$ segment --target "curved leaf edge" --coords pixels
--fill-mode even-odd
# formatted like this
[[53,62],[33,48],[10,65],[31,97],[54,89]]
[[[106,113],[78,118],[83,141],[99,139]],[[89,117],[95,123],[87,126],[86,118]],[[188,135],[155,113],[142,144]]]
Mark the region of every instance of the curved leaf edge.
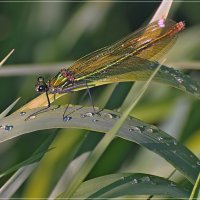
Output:
[[74,193],[73,198],[79,197],[83,198],[115,198],[123,196],[142,195],[161,195],[168,196],[176,198],[188,198],[190,194],[188,190],[177,185],[176,183],[161,177],[147,174],[139,173],[119,173],[117,174],[112,174],[99,177],[83,182],[77,191]]

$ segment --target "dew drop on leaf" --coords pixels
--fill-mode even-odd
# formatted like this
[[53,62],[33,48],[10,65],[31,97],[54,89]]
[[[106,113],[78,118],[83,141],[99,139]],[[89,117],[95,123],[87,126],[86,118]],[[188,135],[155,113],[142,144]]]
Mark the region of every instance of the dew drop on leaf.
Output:
[[63,119],[63,121],[67,122],[65,121],[69,121],[73,118],[69,116],[64,116]]
[[141,178],[141,181],[144,182],[149,182],[150,181],[150,177],[149,176],[145,176]]
[[20,116],[24,116],[26,113],[27,112],[20,112]]
[[141,131],[139,127],[135,126],[131,128],[129,128],[130,133],[131,132],[138,133],[141,133]]
[[182,84],[180,83],[183,83],[184,80],[182,78],[178,77],[176,77],[176,81],[177,79],[178,83]]
[[1,125],[0,128],[1,130],[10,131],[13,129],[13,125]]
[[6,131],[11,131],[13,129],[13,125],[6,125],[5,128]]
[[149,134],[153,133],[153,129],[151,128],[150,128],[146,130],[148,134],[149,132]]
[[197,166],[196,165],[192,165],[192,168],[196,168]]
[[160,141],[164,139],[161,137],[156,138]]
[[171,187],[176,187],[176,184],[172,182],[170,184]]
[[95,114],[91,112],[87,112],[85,113],[80,115],[81,118],[89,117],[93,117],[94,115]]
[[102,113],[101,116],[102,118],[107,119],[118,119],[121,117],[119,115],[108,113]]
[[26,119],[31,120],[36,118],[36,115],[32,115],[30,116]]
[[195,91],[197,91],[197,87],[195,85],[191,84],[190,83],[190,87]]
[[137,184],[138,182],[138,180],[134,178],[131,182],[131,184]]

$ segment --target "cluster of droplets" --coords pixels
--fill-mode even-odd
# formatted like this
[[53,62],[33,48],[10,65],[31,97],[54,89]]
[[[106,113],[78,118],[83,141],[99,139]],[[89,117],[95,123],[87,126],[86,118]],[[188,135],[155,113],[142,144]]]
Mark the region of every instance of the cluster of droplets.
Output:
[[183,74],[178,70],[176,70],[173,68],[161,68],[162,72],[166,73],[164,74],[169,74],[171,78],[172,76],[176,82],[177,84],[178,82],[179,88],[180,88],[185,91],[191,91],[192,93],[196,93],[198,91],[198,87],[195,82],[193,82],[191,78],[187,75]]
[[[178,144],[178,142],[176,140],[162,135],[158,128],[155,126],[151,126],[145,125],[147,126],[130,126],[128,129],[128,131],[133,133],[134,134],[144,134],[148,137],[150,137],[150,138],[149,142],[153,142],[150,140],[154,139],[155,143],[157,140],[159,144],[161,144],[166,145],[169,149],[169,146],[174,154],[178,153],[177,152],[176,150],[173,150],[173,146],[177,146]],[[149,141],[144,139],[143,142],[145,143],[149,143],[147,142]],[[156,151],[155,148],[154,150]]]
[[131,128],[129,128],[130,133],[131,132],[138,133],[144,133],[151,134],[158,131],[158,128],[157,127],[149,126],[131,126]]
[[133,176],[123,177],[122,175],[121,180],[125,183],[129,183],[133,185],[137,184],[141,183],[139,184],[149,183],[155,185],[156,183],[152,180],[151,180],[150,176],[144,176],[140,178],[132,177]]
[[120,117],[121,116],[112,113],[108,113],[104,112],[105,113],[99,113],[87,112],[85,113],[80,115],[81,118],[93,118],[92,121],[93,122],[98,122],[99,120],[94,118],[95,114],[96,115],[100,117],[105,120],[112,119],[119,119]]

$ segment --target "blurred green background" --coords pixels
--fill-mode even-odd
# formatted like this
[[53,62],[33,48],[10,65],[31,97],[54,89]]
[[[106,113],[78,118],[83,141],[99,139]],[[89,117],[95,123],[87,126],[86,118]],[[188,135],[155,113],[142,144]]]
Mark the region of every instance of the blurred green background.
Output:
[[[15,110],[32,99],[37,96],[34,87],[36,78],[40,75],[44,75],[48,79],[58,72],[59,68],[65,67],[62,63],[68,63],[77,59],[90,52],[110,44],[120,39],[143,25],[147,24],[160,4],[159,2],[142,2],[138,3],[134,2],[128,3],[106,2],[83,2],[75,3],[71,2],[65,3],[58,2],[18,3],[0,3],[0,57],[2,60],[10,50],[15,48],[15,51],[0,71],[0,112],[7,108],[18,96],[22,98],[15,108]],[[146,95],[140,103],[133,114],[141,119],[159,126],[164,130],[186,144],[195,154],[200,155],[199,140],[200,142],[200,105],[198,101],[188,95],[171,88],[164,86],[161,87],[155,84],[149,90]],[[118,170],[127,171],[145,172],[167,176],[172,168],[169,164],[146,150],[140,148],[136,145],[121,139],[116,139],[109,148],[89,177],[93,177],[114,172]],[[173,4],[169,17],[177,21],[183,20],[186,24],[186,29],[183,34],[184,39],[175,46],[170,61],[191,61],[200,62],[200,19],[200,3],[181,2]],[[34,150],[43,142],[48,135],[56,132],[58,137],[64,134],[67,141],[67,133],[60,133],[56,130],[48,130],[26,135],[1,144],[0,147],[0,171],[3,171],[15,164],[29,157]],[[119,108],[131,87],[132,83],[123,83],[116,86],[106,107],[111,109],[115,109]],[[106,92],[112,91],[112,86],[104,86],[92,89],[95,105],[102,105],[101,102],[105,98],[102,94],[106,95]],[[92,149],[101,136],[97,133],[90,133],[90,138],[84,145],[84,149]],[[80,102],[78,100],[84,93],[83,91],[73,95],[73,103],[87,104],[87,100]],[[185,71],[195,79],[199,80],[199,71],[190,69]],[[28,69],[24,75],[22,66]],[[2,185],[8,177],[0,180]],[[15,68],[11,73],[8,68]],[[50,71],[56,71],[53,73],[47,73]],[[161,167],[166,166],[160,172]],[[66,103],[64,100],[59,103]],[[5,73],[1,73],[3,69]]]

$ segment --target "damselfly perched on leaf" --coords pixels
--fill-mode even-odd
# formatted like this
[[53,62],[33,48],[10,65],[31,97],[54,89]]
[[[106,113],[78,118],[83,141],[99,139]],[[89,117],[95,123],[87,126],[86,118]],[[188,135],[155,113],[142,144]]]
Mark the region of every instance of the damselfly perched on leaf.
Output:
[[183,21],[178,23],[168,19],[161,19],[138,30],[112,45],[106,47],[89,54],[81,58],[67,68],[63,68],[54,78],[46,82],[43,77],[38,77],[36,85],[36,91],[43,93],[46,92],[48,103],[48,107],[50,107],[50,103],[48,95],[49,93],[56,94],[66,93],[89,88],[100,85],[117,82],[134,81],[140,76],[140,80],[142,80],[143,73],[148,73],[149,69],[149,76],[152,71],[152,67],[155,67],[157,62],[172,46],[175,42],[177,37],[177,33],[184,29],[185,25]]

